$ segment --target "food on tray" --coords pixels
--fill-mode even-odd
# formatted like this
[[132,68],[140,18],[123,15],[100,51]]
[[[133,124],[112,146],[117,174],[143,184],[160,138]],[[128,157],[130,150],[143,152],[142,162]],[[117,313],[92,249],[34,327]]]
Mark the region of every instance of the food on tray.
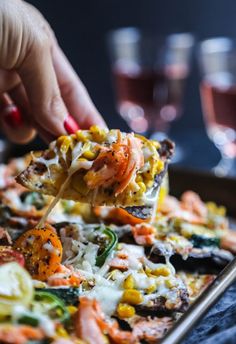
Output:
[[[2,181],[0,195],[0,342],[4,344],[95,344],[120,343],[118,344],[158,343],[175,322],[188,307],[215,278],[215,271],[209,263],[214,262],[218,269],[232,259],[236,242],[234,232],[230,231],[224,208],[213,203],[203,203],[197,194],[189,191],[183,194],[180,200],[166,194],[168,181],[160,188],[161,198],[158,203],[158,208],[152,223],[134,216],[122,208],[113,207],[113,198],[115,206],[127,198],[131,188],[135,185],[138,173],[128,186],[116,197],[117,183],[111,184],[114,194],[107,196],[106,204],[110,207],[95,207],[70,200],[61,199],[47,218],[43,228],[38,228],[38,223],[54,198],[45,194],[48,187],[51,191],[58,174],[63,176],[56,184],[56,196],[70,169],[73,150],[70,142],[77,142],[74,135],[67,142],[65,137],[59,143],[53,143],[47,152],[36,154],[29,168],[25,170],[27,164],[25,159],[16,159],[8,165],[2,165],[1,170],[6,178]],[[116,131],[104,132],[95,128],[79,134],[89,135],[89,140],[82,142],[82,136],[78,141],[80,148],[89,143],[90,151],[97,144],[107,148],[114,143],[104,145],[105,141],[113,132],[113,137],[128,140],[127,136]],[[14,175],[19,173],[24,170],[20,177],[27,176],[30,186],[36,183],[35,188],[27,189],[14,181]],[[151,143],[155,148],[156,162],[161,161],[166,162],[158,143]],[[97,156],[90,160],[79,155],[78,160],[83,159],[86,167],[101,154],[97,151]],[[90,203],[94,189],[87,189]],[[98,192],[95,204],[103,204]],[[139,202],[147,193],[139,191]],[[36,166],[44,170],[39,177]],[[158,186],[163,176],[159,169]],[[79,195],[81,191],[75,190],[72,195]],[[84,177],[90,171],[83,168]],[[68,195],[73,186],[69,182]],[[146,176],[142,182],[148,186]],[[102,190],[100,196],[104,199],[105,195]],[[63,175],[62,166],[67,170]],[[31,173],[35,167],[37,174]],[[51,155],[54,148],[57,154]],[[43,194],[39,191],[42,184]],[[105,188],[101,185],[99,191]],[[85,195],[80,200],[86,200]]]
[[65,199],[98,205],[107,205],[125,207],[132,207],[127,209],[136,216],[145,218],[151,212],[146,209],[156,207],[159,187],[166,172],[168,163],[173,153],[174,146],[172,142],[167,140],[161,142],[153,141],[132,133],[127,134],[116,130],[106,130],[95,126],[87,130],[81,130],[72,135],[59,137],[56,141],[52,142],[47,150],[39,154],[32,153],[32,160],[28,168],[17,177],[18,182],[31,190]]

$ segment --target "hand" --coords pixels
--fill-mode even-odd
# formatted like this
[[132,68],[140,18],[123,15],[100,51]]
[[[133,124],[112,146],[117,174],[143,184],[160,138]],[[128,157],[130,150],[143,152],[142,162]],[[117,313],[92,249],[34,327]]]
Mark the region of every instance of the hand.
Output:
[[[36,129],[46,141],[50,141],[59,135],[66,134],[66,129],[70,128],[71,119],[68,119],[68,113],[72,116],[81,128],[87,128],[91,125],[96,124],[104,127],[105,123],[93,104],[85,88],[60,48],[49,25],[36,8],[20,0],[0,0],[0,45],[1,49],[0,60],[0,93],[2,101],[0,105],[0,120],[3,128],[9,138],[13,141],[23,143],[30,141],[34,137]],[[16,110],[15,118],[11,113],[4,111],[6,104],[15,104],[21,110],[22,120]]]

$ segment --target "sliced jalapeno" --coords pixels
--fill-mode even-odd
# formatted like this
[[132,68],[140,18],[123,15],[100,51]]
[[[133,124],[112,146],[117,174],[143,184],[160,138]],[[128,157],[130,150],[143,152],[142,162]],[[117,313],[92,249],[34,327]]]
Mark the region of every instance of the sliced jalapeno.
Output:
[[50,293],[51,292],[40,291],[36,291],[35,294],[35,300],[39,302],[43,305],[45,305],[46,310],[48,311],[48,315],[53,319],[56,319],[62,322],[66,321],[70,316],[70,315],[63,301],[55,295]]
[[105,228],[102,233],[108,237],[109,238],[109,242],[108,244],[104,250],[101,254],[97,256],[96,261],[96,265],[100,267],[103,265],[106,259],[112,250],[114,249],[118,242],[118,239],[116,233],[114,232],[109,228]]

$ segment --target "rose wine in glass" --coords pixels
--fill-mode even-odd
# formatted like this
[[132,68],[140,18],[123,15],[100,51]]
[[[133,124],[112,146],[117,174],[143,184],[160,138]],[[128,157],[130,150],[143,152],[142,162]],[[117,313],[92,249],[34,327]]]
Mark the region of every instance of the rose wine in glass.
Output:
[[113,68],[114,79],[117,96],[117,104],[119,112],[129,125],[132,130],[139,133],[146,133],[150,135],[155,131],[168,132],[170,123],[180,116],[182,112],[182,105],[185,83],[188,72],[184,66],[172,66],[172,68],[160,70],[154,70],[145,68],[133,71],[128,71],[120,65]]
[[166,137],[172,122],[181,116],[185,84],[187,78],[189,74],[190,57],[194,41],[194,37],[188,33],[170,35],[162,38],[142,32],[135,28],[126,28],[113,31],[109,36],[109,42],[110,54],[112,58],[112,68],[116,97],[117,108],[119,113],[129,126],[134,132],[141,133],[152,138],[161,139]]
[[203,73],[203,79],[201,83],[200,89],[203,112],[208,136],[219,150],[221,152],[222,158],[218,165],[214,169],[215,173],[222,176],[226,175],[235,176],[236,172],[236,92],[236,51],[234,43],[230,38],[212,38],[201,43],[201,57]]

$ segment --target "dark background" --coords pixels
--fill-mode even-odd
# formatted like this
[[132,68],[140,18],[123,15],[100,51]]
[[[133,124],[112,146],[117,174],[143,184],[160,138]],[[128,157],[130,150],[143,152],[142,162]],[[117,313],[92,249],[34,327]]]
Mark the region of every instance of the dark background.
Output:
[[[227,35],[234,36],[236,25],[236,0],[230,0],[132,0],[32,0],[28,2],[36,6],[48,20],[55,32],[61,46],[88,89],[91,96],[97,107],[108,123],[109,127],[118,127],[122,129],[127,129],[126,125],[116,112],[114,102],[108,57],[106,49],[105,36],[108,31],[115,28],[125,26],[136,26],[147,29],[152,29],[162,34],[187,31],[195,33],[198,39],[219,35]],[[206,136],[203,123],[198,90],[199,78],[196,61],[193,61],[193,69],[187,85],[184,116],[174,124],[171,133],[172,137],[186,147],[186,155],[182,163],[190,167],[201,168],[210,168],[219,161],[219,153]]]

